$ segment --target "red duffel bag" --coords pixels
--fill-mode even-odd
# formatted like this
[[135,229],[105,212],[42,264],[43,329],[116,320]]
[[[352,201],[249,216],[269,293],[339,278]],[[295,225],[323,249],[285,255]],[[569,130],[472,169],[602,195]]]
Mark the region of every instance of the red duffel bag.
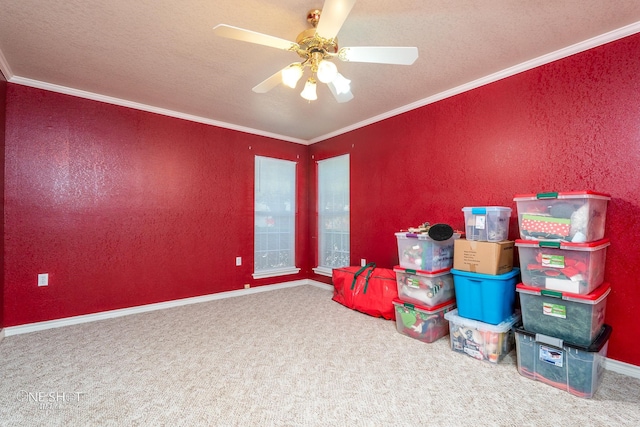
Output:
[[382,317],[389,320],[395,320],[395,310],[392,300],[398,297],[397,285],[395,272],[391,269],[377,268],[375,263],[370,263],[362,267],[353,266],[333,269],[332,276],[334,291],[333,300],[347,307],[375,317]]

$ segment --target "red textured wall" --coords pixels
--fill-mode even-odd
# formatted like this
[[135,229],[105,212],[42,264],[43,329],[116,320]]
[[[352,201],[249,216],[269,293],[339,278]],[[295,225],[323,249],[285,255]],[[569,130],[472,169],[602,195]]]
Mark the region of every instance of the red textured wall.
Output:
[[[4,322],[9,326],[239,289],[246,283],[258,285],[305,278],[309,274],[308,250],[307,171],[306,146],[243,133],[12,84],[8,84],[5,195],[5,283]],[[298,225],[298,267],[303,268],[298,275],[253,281],[253,188],[255,155],[270,156],[299,162]],[[49,273],[49,287],[37,287],[37,273]],[[235,256],[243,257],[243,266],[235,267]]]
[[[5,156],[4,157],[5,147],[5,131],[6,109],[6,95],[7,83],[2,73],[0,71],[0,153],[2,153],[0,164],[0,174],[1,182],[4,182]],[[4,326],[4,273],[0,279],[0,331]],[[0,257],[0,266],[4,272],[4,241],[3,239]],[[0,186],[0,196],[3,201],[4,199],[4,186]],[[4,204],[3,202],[0,212],[1,216],[4,220]],[[0,229],[4,237],[4,221],[3,219]]]
[[640,366],[640,323],[636,321],[640,308],[640,214],[640,35],[636,35],[549,64],[311,146],[311,155],[324,158],[346,153],[351,153],[351,262],[357,265],[362,257],[384,267],[393,267],[398,261],[395,231],[425,222],[446,222],[463,230],[462,207],[495,205],[513,207],[510,238],[517,238],[514,194],[550,191],[592,190],[611,193],[605,232],[612,242],[607,252],[606,277],[613,289],[608,299],[606,322],[613,326],[608,357]]
[[[258,285],[308,277],[328,281],[309,272],[315,264],[315,169],[310,161],[351,153],[351,239],[352,265],[364,258],[390,268],[398,262],[394,231],[426,221],[445,222],[462,229],[464,206],[504,205],[514,207],[513,194],[546,191],[593,190],[611,193],[606,233],[613,243],[608,250],[606,279],[613,285],[606,321],[614,327],[608,357],[640,366],[639,324],[634,319],[640,307],[640,292],[636,282],[640,272],[639,184],[640,128],[640,34],[556,62],[308,147],[11,84],[6,87],[4,327],[242,288],[243,283]],[[255,154],[299,161],[298,230],[298,275],[252,281],[253,245],[253,164]],[[37,288],[37,273],[50,273],[50,287]],[[234,267],[235,256],[243,256],[244,266]],[[510,238],[517,238],[517,229],[512,226]]]

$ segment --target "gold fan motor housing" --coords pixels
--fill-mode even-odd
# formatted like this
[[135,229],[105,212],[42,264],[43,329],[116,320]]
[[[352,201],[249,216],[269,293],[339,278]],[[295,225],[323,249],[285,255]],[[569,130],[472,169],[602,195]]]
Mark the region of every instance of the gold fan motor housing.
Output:
[[338,42],[337,38],[329,39],[324,39],[316,34],[316,27],[320,18],[321,10],[317,9],[308,11],[307,20],[313,27],[302,32],[296,37],[296,42],[300,47],[298,54],[304,58],[308,58],[313,52],[321,52],[323,55],[327,53],[334,54],[338,52]]

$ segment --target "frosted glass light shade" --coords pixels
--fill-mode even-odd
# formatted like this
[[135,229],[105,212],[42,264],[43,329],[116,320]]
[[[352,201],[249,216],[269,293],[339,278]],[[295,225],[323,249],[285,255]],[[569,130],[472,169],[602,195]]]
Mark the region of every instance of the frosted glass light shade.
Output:
[[316,87],[316,83],[314,79],[313,78],[309,78],[306,83],[304,88],[300,95],[305,99],[309,101],[316,100],[317,98]]
[[281,75],[282,73],[282,83],[291,88],[295,88],[299,79],[303,76],[303,72],[301,64],[297,63],[291,65],[288,67],[283,69]]
[[351,81],[343,76],[339,73],[336,73],[336,75],[332,82],[335,87],[337,94],[344,94],[349,92],[350,90],[350,83]]
[[335,78],[338,73],[336,65],[334,63],[327,60],[322,60],[318,65],[317,74],[318,80],[323,83],[327,83],[331,82]]

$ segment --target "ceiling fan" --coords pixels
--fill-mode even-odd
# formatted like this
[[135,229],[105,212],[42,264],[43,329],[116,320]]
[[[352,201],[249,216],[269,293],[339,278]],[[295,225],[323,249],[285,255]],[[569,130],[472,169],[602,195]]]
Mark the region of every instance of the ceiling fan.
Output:
[[296,42],[224,24],[217,25],[213,30],[216,35],[232,39],[263,45],[297,53],[302,61],[291,63],[251,89],[257,93],[265,93],[281,83],[294,89],[308,67],[311,71],[311,77],[308,78],[300,95],[309,101],[317,99],[316,86],[318,81],[327,84],[331,92],[339,103],[346,102],[354,98],[350,88],[350,81],[340,74],[333,60],[337,58],[341,61],[407,65],[413,64],[419,55],[416,47],[338,47],[337,35],[353,6],[356,0],[326,0],[322,9],[315,9],[308,12],[307,20],[313,27],[302,32],[296,37]]

